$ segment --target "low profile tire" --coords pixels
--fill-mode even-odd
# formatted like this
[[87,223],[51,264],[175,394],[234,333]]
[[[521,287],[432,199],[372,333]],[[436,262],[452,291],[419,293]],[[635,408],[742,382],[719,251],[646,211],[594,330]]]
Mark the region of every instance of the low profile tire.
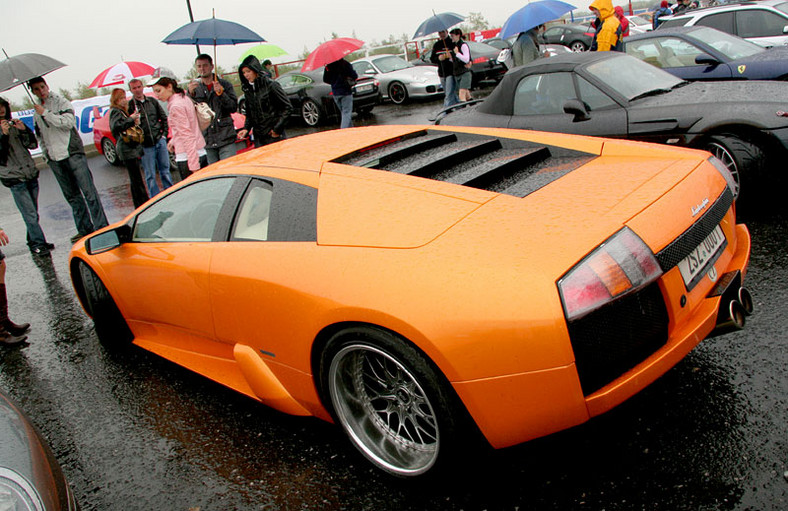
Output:
[[109,348],[120,348],[128,346],[133,341],[133,336],[126,322],[106,287],[93,270],[86,263],[79,263],[79,269],[85,296],[85,305],[93,319],[97,336],[102,344]]
[[301,115],[304,122],[307,126],[313,127],[318,125],[321,120],[321,114],[319,105],[311,99],[305,99],[301,106]]
[[335,334],[327,344],[321,366],[321,374],[334,417],[343,428],[356,448],[377,467],[395,476],[412,477],[434,472],[463,448],[457,439],[463,437],[461,425],[466,413],[450,386],[423,355],[403,339],[385,330],[369,327],[355,327]]
[[[704,148],[718,158],[730,171],[738,187],[744,190],[746,197],[752,197],[758,181],[762,179],[765,173],[766,157],[764,151],[757,145],[732,134],[722,134],[708,137],[705,144]],[[741,189],[736,191],[740,193]]]
[[115,144],[108,138],[103,138],[101,143],[103,154],[107,162],[111,165],[119,166],[122,163],[119,158]]
[[388,88],[388,95],[391,101],[396,104],[402,104],[407,101],[408,97],[408,93],[407,89],[403,83],[396,81],[390,84]]
[[570,44],[569,48],[574,52],[582,52],[587,50],[587,46],[581,41],[575,41]]

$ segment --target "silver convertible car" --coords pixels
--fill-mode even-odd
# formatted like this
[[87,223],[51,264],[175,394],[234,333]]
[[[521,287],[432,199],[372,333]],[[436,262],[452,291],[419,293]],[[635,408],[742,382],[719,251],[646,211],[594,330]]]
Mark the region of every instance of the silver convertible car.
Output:
[[402,104],[410,98],[438,96],[443,93],[436,66],[415,66],[398,56],[394,55],[382,55],[356,60],[352,64],[359,76],[372,76],[380,81],[380,89],[384,99],[389,98],[394,104]]

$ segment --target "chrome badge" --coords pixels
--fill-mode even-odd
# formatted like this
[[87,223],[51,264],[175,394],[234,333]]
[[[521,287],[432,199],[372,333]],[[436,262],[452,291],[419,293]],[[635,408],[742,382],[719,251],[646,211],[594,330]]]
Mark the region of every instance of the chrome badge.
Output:
[[704,209],[709,202],[709,198],[704,198],[702,202],[699,204],[691,208],[692,217],[694,217]]

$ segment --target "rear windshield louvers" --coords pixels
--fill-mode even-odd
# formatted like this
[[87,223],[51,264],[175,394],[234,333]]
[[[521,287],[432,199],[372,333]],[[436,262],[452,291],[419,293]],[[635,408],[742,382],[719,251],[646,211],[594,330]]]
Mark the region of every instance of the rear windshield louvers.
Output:
[[462,133],[424,130],[357,151],[334,160],[338,163],[379,169],[457,184],[522,197],[537,190],[594,158],[596,155],[518,140]]

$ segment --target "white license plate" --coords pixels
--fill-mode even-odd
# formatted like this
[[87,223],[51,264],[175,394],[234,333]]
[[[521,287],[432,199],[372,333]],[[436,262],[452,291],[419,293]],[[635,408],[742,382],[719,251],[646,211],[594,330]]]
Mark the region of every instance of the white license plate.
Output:
[[726,242],[725,237],[720,226],[718,225],[688,256],[678,263],[679,269],[688,290],[694,287],[711,264],[716,261],[718,255]]
[[361,93],[362,92],[366,92],[372,90],[373,86],[371,85],[365,85],[361,86],[358,86],[357,88],[357,92]]

